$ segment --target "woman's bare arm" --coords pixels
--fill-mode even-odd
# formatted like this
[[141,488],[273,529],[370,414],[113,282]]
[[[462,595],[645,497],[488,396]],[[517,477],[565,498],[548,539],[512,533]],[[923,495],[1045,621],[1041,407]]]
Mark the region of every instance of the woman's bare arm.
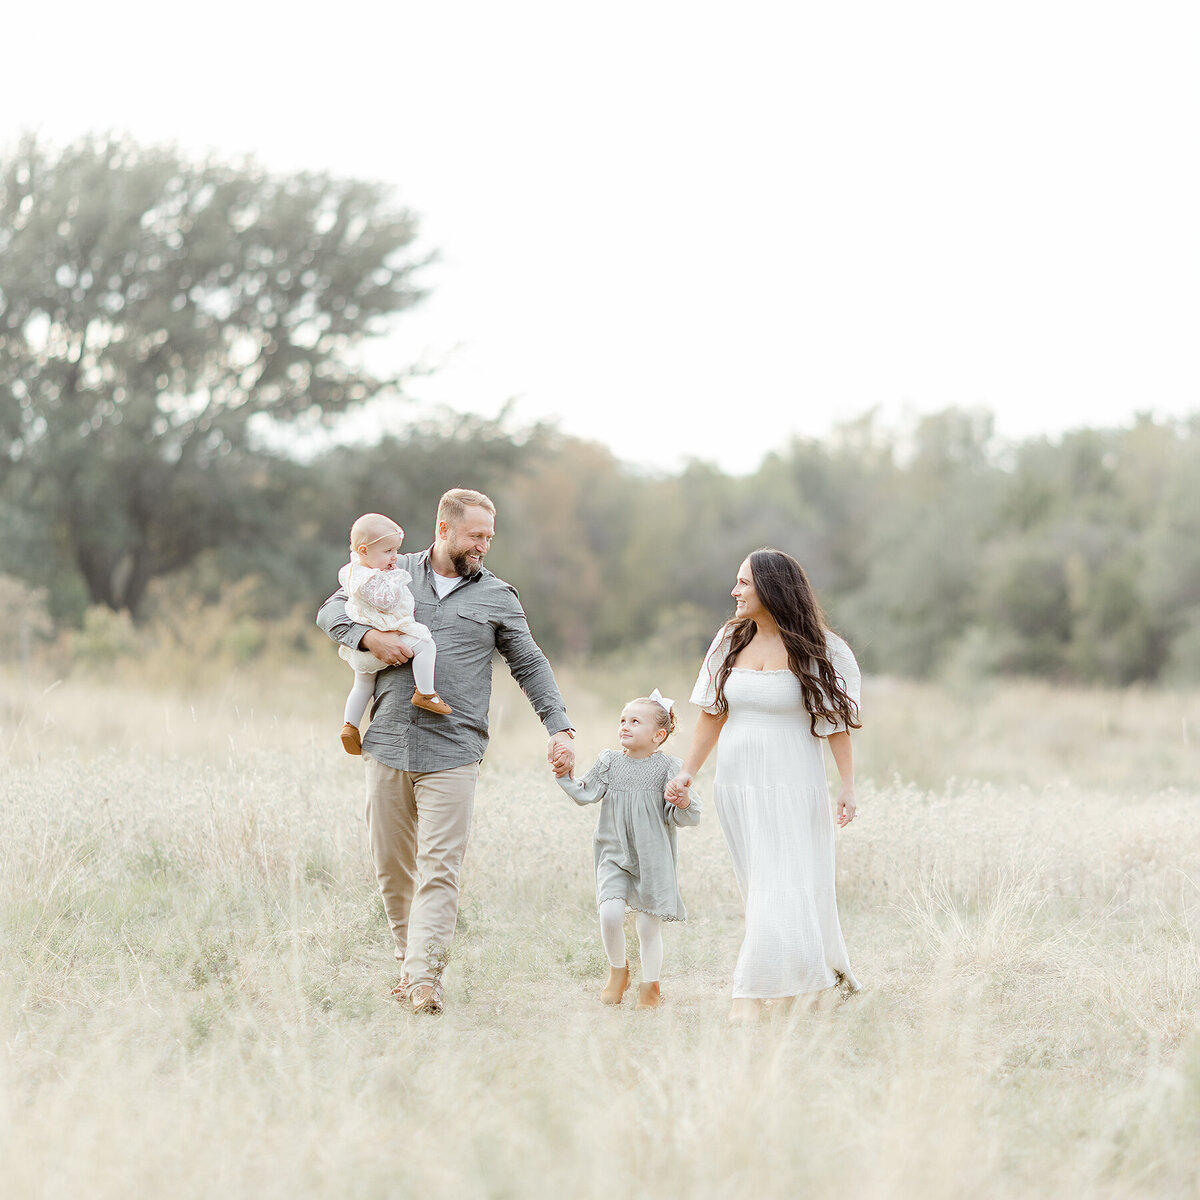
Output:
[[673,803],[691,786],[695,775],[716,746],[720,733],[729,713],[718,716],[707,712],[701,712],[680,772],[666,785],[665,798]]
[[827,740],[839,773],[840,786],[836,804],[836,815],[838,827],[844,827],[855,817],[856,809],[853,751],[850,733],[847,729],[828,735]]

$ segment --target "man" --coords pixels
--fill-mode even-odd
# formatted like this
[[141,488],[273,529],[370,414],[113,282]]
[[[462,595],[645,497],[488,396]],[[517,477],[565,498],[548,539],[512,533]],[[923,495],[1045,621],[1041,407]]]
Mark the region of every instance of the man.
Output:
[[492,653],[499,650],[550,735],[548,758],[559,776],[574,769],[571,727],[549,663],[531,635],[515,589],[482,567],[494,534],[495,506],[485,494],[465,489],[451,489],[439,501],[434,545],[422,553],[400,555],[395,567],[411,573],[417,620],[428,626],[438,647],[437,690],[452,709],[450,716],[428,712],[412,705],[413,682],[401,636],[356,624],[345,615],[345,591],[339,590],[322,605],[316,622],[335,641],[368,651],[396,666],[378,673],[371,725],[362,745],[366,774],[366,814],[371,853],[403,976],[392,994],[410,1002],[415,1012],[436,1013],[442,1011],[441,978],[456,924],[460,870],[469,835],[478,770],[487,743]]

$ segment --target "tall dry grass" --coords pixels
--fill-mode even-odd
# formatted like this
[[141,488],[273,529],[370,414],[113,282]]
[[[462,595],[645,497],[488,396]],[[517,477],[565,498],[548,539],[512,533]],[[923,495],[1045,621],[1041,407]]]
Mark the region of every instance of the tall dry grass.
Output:
[[[839,900],[849,948],[865,992],[838,1008],[784,1013],[753,1030],[725,1026],[729,982],[740,936],[740,906],[714,816],[680,835],[682,886],[693,920],[668,929],[663,1011],[604,1010],[594,996],[605,972],[592,901],[589,816],[562,798],[539,763],[544,737],[510,680],[497,679],[493,748],[484,767],[443,1019],[416,1020],[385,997],[395,972],[361,829],[361,766],[341,753],[336,737],[348,671],[320,656],[171,689],[142,687],[137,670],[113,669],[105,680],[0,678],[0,912],[0,1189],[9,1196],[661,1196],[1194,1196],[1200,1189],[1200,970],[1196,933],[1200,917],[1200,698],[1193,694],[1066,692],[1026,684],[951,692],[905,684],[870,684],[859,746],[861,817],[839,837]],[[686,697],[689,672],[635,664],[602,672],[562,672],[585,761],[608,742],[620,702],[653,686]]]

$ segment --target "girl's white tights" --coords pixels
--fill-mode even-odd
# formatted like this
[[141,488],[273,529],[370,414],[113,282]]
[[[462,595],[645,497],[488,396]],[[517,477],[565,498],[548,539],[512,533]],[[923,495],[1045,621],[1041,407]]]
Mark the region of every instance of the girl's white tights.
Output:
[[[619,969],[626,964],[626,945],[624,926],[626,904],[624,898],[610,898],[598,905],[602,940],[610,965]],[[640,950],[643,982],[659,982],[663,959],[662,923],[661,918],[638,911],[635,915],[635,924]]]
[[[411,662],[416,689],[428,695],[436,692],[435,679],[436,647],[433,641],[424,639],[416,643]],[[376,676],[373,672],[355,671],[355,681],[347,700],[344,712],[344,721],[356,726],[360,724],[367,707],[374,695]]]
[[611,966],[620,969],[626,964],[626,947],[624,929],[624,921],[626,904],[624,898],[609,898],[599,904],[599,914],[602,941]]
[[662,921],[659,917],[639,912],[636,916],[635,924],[640,948],[642,982],[655,982],[660,980],[663,957]]

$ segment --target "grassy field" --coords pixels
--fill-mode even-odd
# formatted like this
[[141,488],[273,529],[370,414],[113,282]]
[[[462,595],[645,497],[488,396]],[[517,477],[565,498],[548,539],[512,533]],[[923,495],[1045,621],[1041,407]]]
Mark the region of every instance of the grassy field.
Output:
[[[494,743],[483,770],[443,1019],[416,1019],[386,998],[396,973],[361,829],[361,766],[336,741],[348,673],[332,657],[256,678],[249,670],[218,689],[150,691],[116,672],[107,682],[0,677],[0,955],[0,1192],[7,1196],[728,1197],[1196,1196],[1200,1191],[1200,695],[1068,691],[1030,685],[935,688],[869,680],[859,738],[860,816],[839,838],[839,897],[845,937],[864,992],[841,1006],[733,1030],[724,1023],[740,931],[739,902],[714,814],[680,835],[682,888],[693,920],[667,929],[662,1011],[604,1010],[594,998],[606,972],[592,901],[589,815],[562,798],[540,762],[545,739],[502,669],[493,706]],[[685,698],[686,671],[647,676],[630,669],[561,675],[586,762],[611,739],[620,702],[653,686]]]

